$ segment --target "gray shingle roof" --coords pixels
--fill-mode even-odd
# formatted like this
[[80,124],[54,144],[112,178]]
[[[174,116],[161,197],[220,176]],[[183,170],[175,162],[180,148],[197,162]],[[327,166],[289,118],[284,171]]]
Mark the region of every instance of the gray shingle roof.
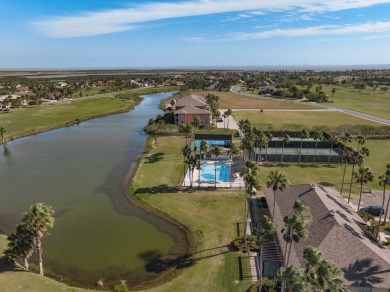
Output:
[[[334,191],[308,185],[296,185],[287,187],[283,192],[278,192],[276,196],[275,221],[282,250],[285,251],[285,244],[283,240],[281,231],[284,227],[283,217],[290,216],[293,212],[292,206],[298,198],[309,208],[305,215],[309,224],[309,234],[307,238],[294,245],[291,251],[290,263],[298,267],[304,267],[303,250],[306,246],[312,246],[318,248],[326,259],[333,263],[342,270],[345,283],[349,285],[356,285],[363,282],[368,286],[380,288],[390,288],[390,250],[378,244],[369,237],[365,231],[364,222],[350,207],[345,200]],[[274,195],[272,189],[264,189],[265,195],[272,215]],[[330,215],[330,210],[334,211],[334,216]]]
[[212,113],[209,111],[204,109],[200,109],[191,105],[187,106],[185,106],[185,107],[178,110],[173,113],[178,114],[206,114],[210,115]]
[[189,106],[202,107],[207,106],[207,104],[206,99],[200,96],[194,95],[188,95],[181,98],[176,102],[175,106],[178,107],[182,107]]

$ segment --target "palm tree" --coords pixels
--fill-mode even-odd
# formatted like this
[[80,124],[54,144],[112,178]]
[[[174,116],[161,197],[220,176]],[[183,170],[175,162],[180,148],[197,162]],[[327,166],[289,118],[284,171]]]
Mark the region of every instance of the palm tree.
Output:
[[364,162],[364,158],[362,154],[360,152],[354,151],[353,151],[351,155],[352,170],[350,184],[348,198],[348,204],[350,201],[350,199],[352,191],[352,184],[354,176],[354,170],[356,165],[357,165],[361,166]]
[[315,151],[313,161],[313,166],[315,163],[315,159],[316,155],[317,145],[318,140],[323,140],[323,132],[318,130],[316,130],[313,135],[313,137],[315,141]]
[[[224,113],[226,118],[227,118],[232,115],[232,110],[231,109],[227,109],[229,110],[225,111],[225,113]],[[229,119],[227,119],[227,128],[229,128]]]
[[[298,243],[302,239],[306,237],[308,232],[308,226],[302,217],[302,213],[306,206],[300,201],[296,200],[293,207],[294,212],[291,217],[286,216],[283,220],[286,228],[283,237],[286,243],[286,248],[285,252],[286,260],[285,266],[287,267],[288,265],[291,252],[292,244],[294,242]],[[288,253],[287,248],[289,244]]]
[[[390,186],[390,164],[389,162],[386,166],[386,170],[384,174],[384,175],[379,176],[379,185],[383,187],[383,191],[382,210],[384,207],[385,200],[386,186]],[[390,200],[390,196],[389,196],[385,213],[384,219],[384,223],[386,223],[386,222],[388,211]],[[379,225],[381,224],[382,212],[379,219],[378,228],[378,233],[379,231]]]
[[304,278],[302,272],[293,266],[288,266],[290,267],[283,267],[278,270],[277,275],[277,279],[281,284],[281,290],[282,292],[286,291],[291,292],[311,292],[310,287],[305,283]]
[[[260,246],[260,269],[262,269],[262,258],[263,253],[264,239],[272,239],[274,236],[276,232],[276,225],[268,216],[264,215],[263,215],[261,220],[261,224],[260,229],[259,227],[257,231],[258,233],[257,239],[258,241],[257,245]],[[261,291],[262,281],[262,270],[260,272],[259,283],[260,289]]]
[[366,138],[364,136],[360,135],[359,134],[356,138],[356,140],[358,144],[358,146],[357,150],[359,151],[360,147],[361,146],[365,145],[366,141]]
[[290,136],[286,133],[283,134],[282,142],[283,146],[282,151],[281,163],[283,164],[284,148],[286,144],[290,143]]
[[268,150],[269,142],[271,142],[273,138],[273,136],[270,132],[266,132],[268,133],[265,133],[266,139],[267,137],[266,150],[266,162],[268,162]]
[[299,159],[298,164],[300,164],[301,160],[302,147],[303,143],[303,139],[305,139],[309,138],[309,132],[306,130],[304,129],[303,128],[299,134],[299,138],[301,139],[300,146]]
[[232,143],[229,152],[230,156],[231,154],[231,159],[230,176],[230,189],[232,186],[233,169],[233,156],[239,155],[239,153],[240,151],[238,146],[234,143]]
[[201,174],[201,165],[202,153],[206,153],[208,148],[208,145],[206,141],[205,140],[201,140],[200,145],[199,151],[200,153],[199,162],[200,166],[199,171],[199,178],[198,185],[200,188],[201,178],[200,180]]
[[23,263],[23,267],[25,270],[29,270],[29,266],[28,259],[32,256],[34,248],[34,243],[35,245],[33,234],[27,227],[26,229],[26,224],[18,224],[16,229],[16,233],[8,235],[8,245],[4,253],[6,259],[11,260],[15,260],[22,257]]
[[195,156],[197,155],[193,155],[189,154],[191,155],[186,156],[186,158],[185,162],[187,166],[189,175],[190,183],[190,188],[192,188],[193,184],[193,173],[196,167],[197,168],[198,168],[200,164],[199,159]]
[[360,193],[357,211],[359,211],[360,207],[363,185],[369,182],[372,182],[374,178],[374,175],[371,169],[363,166],[364,165],[360,165],[358,171],[353,173],[353,177],[355,178],[357,183],[360,183]]
[[197,116],[195,116],[192,124],[195,130],[199,128],[200,124],[200,118]]
[[344,146],[344,147],[343,151],[345,152],[347,148],[347,142],[351,142],[352,140],[351,136],[347,131],[346,133],[345,131],[344,136],[341,137],[341,141],[343,142]]
[[216,145],[213,146],[215,158],[214,160],[215,168],[215,189],[216,187],[216,183],[217,177],[216,173],[217,169],[217,158],[222,154],[221,147]]
[[42,245],[41,240],[45,234],[48,228],[53,228],[55,219],[52,217],[53,211],[52,207],[46,205],[42,203],[36,203],[29,208],[28,212],[23,215],[22,223],[26,224],[26,228],[32,232],[34,237],[37,255],[38,256],[39,274],[43,275]]
[[343,282],[340,278],[341,271],[333,264],[323,259],[322,254],[316,249],[309,246],[304,249],[303,253],[303,257],[306,263],[305,266],[304,279],[307,283],[311,285],[312,291],[343,292],[348,292]]
[[336,134],[332,134],[332,135],[329,139],[329,140],[331,143],[331,147],[329,152],[328,165],[329,167],[330,163],[331,155],[333,148],[334,144],[338,143],[339,139],[337,135]]
[[245,164],[245,167],[243,172],[242,175],[244,179],[246,193],[245,191],[245,207],[244,228],[244,248],[248,247],[247,246],[246,235],[248,211],[247,203],[248,197],[249,195],[249,197],[256,194],[256,190],[261,188],[261,184],[260,183],[258,170],[256,165],[253,161],[249,160],[247,160]]
[[5,128],[2,126],[0,126],[0,134],[2,141],[3,145],[5,145],[5,135],[7,131],[6,128]]
[[282,172],[278,171],[271,171],[268,176],[268,180],[265,185],[269,188],[273,188],[272,189],[274,193],[274,197],[273,208],[272,219],[274,219],[275,212],[276,196],[277,190],[283,191],[289,184],[289,182],[285,175]]
[[192,125],[189,123],[187,123],[184,127],[184,131],[186,138],[186,144],[188,144],[188,137],[191,132],[192,134],[193,129]]

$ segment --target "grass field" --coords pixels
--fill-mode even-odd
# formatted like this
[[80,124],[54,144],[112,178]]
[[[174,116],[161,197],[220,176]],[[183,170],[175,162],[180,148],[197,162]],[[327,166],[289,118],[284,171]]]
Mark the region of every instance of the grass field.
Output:
[[200,92],[191,92],[191,94],[199,95],[205,97],[209,94],[214,94],[220,97],[219,103],[220,103],[219,108],[228,109],[226,108],[237,109],[316,109],[315,107],[305,104],[297,103],[293,103],[289,101],[269,99],[265,99],[260,97],[243,95],[231,92],[207,92],[204,91]]
[[[335,189],[340,191],[344,166],[338,165],[332,165],[329,167],[326,165],[320,165],[312,166],[312,163],[304,164],[300,166],[296,164],[289,164],[283,165],[274,163],[270,163],[269,166],[265,166],[261,167],[261,180],[264,184],[267,180],[267,176],[270,171],[280,170],[285,173],[291,184],[306,184],[310,183],[317,184],[321,184],[335,188]],[[374,182],[366,184],[365,188],[382,190],[378,182],[378,176],[384,173],[386,164],[390,162],[390,144],[390,140],[369,140],[366,145],[370,149],[371,153],[369,157],[365,159],[364,166],[369,167],[373,170],[375,177]],[[351,173],[351,167],[349,164],[346,173],[346,182],[350,183]],[[360,185],[353,183],[352,191],[358,196]],[[352,146],[357,147],[356,142],[351,144]],[[347,188],[349,191],[349,184]]]
[[264,130],[272,129],[275,130],[282,130],[287,127],[291,126],[291,124],[302,125],[310,130],[314,126],[325,126],[331,129],[341,125],[361,125],[382,126],[383,124],[378,123],[358,117],[335,111],[298,112],[264,111],[265,112],[253,111],[234,111],[233,116],[237,122],[242,119],[247,119],[251,121],[253,125],[255,125]]
[[141,199],[145,203],[165,214],[187,227],[192,234],[193,252],[189,260],[193,264],[171,281],[151,290],[154,291],[245,291],[250,286],[251,282],[247,280],[241,280],[240,272],[239,261],[245,262],[246,258],[243,254],[238,254],[229,250],[228,245],[237,235],[237,222],[243,222],[244,200],[243,191],[202,191],[194,190],[190,192],[177,191],[174,187],[178,184],[184,170],[180,148],[180,137],[159,137],[158,146],[150,150],[146,157],[142,159],[140,166],[133,180],[133,190]]
[[[330,85],[322,85],[324,91],[329,97],[330,101],[334,101],[328,105],[333,105],[337,107],[341,107],[350,109],[374,115],[388,119],[390,119],[390,93],[381,93],[378,88],[376,91],[371,91],[370,89],[366,89],[359,92],[359,90],[349,87]],[[337,89],[335,93],[333,99],[331,91],[333,87]]]
[[[103,97],[55,103],[53,104],[46,104],[36,107],[17,109],[13,109],[9,112],[0,112],[0,126],[7,128],[6,139],[13,139],[24,136],[41,132],[75,123],[77,120],[81,121],[86,119],[128,110],[135,106],[138,102],[134,100],[123,100],[119,98],[113,98],[114,94],[109,94]],[[129,93],[140,94],[138,95],[173,90],[169,87],[163,87],[159,88],[142,88],[129,91]]]

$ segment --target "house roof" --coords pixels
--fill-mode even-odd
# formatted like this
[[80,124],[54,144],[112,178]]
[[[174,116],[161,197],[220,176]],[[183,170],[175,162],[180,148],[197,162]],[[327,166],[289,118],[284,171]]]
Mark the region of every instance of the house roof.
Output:
[[206,99],[200,96],[194,95],[187,95],[178,100],[175,105],[177,107],[181,107],[192,106],[197,107],[201,106],[202,107],[207,106],[207,103]]
[[[299,199],[309,208],[303,213],[309,223],[309,232],[308,237],[297,244],[293,244],[289,263],[302,268],[304,267],[303,250],[306,246],[311,246],[320,250],[325,258],[336,265],[342,272],[344,281],[347,285],[354,286],[364,283],[368,286],[379,288],[390,288],[390,250],[375,242],[365,230],[364,222],[352,209],[343,198],[338,195],[336,191],[316,186],[306,185],[295,185],[287,187],[283,192],[278,192],[276,196],[275,219],[280,242],[284,242],[281,231],[284,227],[283,218],[292,214],[294,201]],[[265,189],[265,195],[272,215],[274,195],[272,189]],[[280,248],[284,251],[286,245],[282,244]]]
[[174,112],[174,114],[205,114],[210,115],[211,113],[212,112],[204,109],[200,109],[194,106],[190,105],[188,106],[186,106]]

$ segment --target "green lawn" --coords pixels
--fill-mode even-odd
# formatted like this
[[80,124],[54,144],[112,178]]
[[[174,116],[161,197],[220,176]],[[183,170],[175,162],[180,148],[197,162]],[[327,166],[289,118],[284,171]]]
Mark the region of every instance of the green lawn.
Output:
[[[375,91],[368,89],[363,90],[360,92],[356,89],[349,87],[330,85],[322,85],[324,93],[328,95],[330,99],[334,103],[329,103],[329,105],[346,108],[370,114],[385,118],[390,119],[390,93],[381,93],[379,89]],[[336,88],[337,90],[332,99],[332,94],[331,92],[332,88]]]
[[190,192],[178,191],[172,187],[178,184],[183,172],[182,156],[180,152],[180,137],[160,137],[157,142],[158,146],[150,149],[149,153],[142,160],[139,168],[133,180],[133,190],[142,200],[143,204],[147,204],[159,212],[167,215],[187,227],[191,235],[193,251],[191,258],[193,265],[182,272],[178,270],[178,276],[172,280],[151,290],[157,291],[245,291],[251,285],[250,281],[240,279],[239,260],[246,265],[245,258],[240,258],[244,254],[239,254],[229,251],[227,246],[237,235],[236,227],[238,222],[243,222],[244,200],[243,191],[212,191],[202,191],[194,190]]
[[[61,102],[57,104],[44,104],[40,106],[20,109],[11,109],[9,113],[0,112],[0,126],[7,128],[6,139],[13,139],[24,136],[41,132],[75,123],[76,119],[81,121],[86,119],[128,110],[135,106],[137,102],[132,100],[116,98],[113,98],[114,94],[109,94],[105,97],[65,102]],[[128,92],[137,95],[173,90],[173,87],[162,87],[160,88],[146,88],[136,89]]]
[[274,130],[282,130],[290,128],[294,125],[302,125],[308,129],[310,129],[314,126],[321,126],[328,127],[331,129],[341,125],[360,125],[383,126],[383,124],[378,123],[340,112],[332,111],[317,111],[313,112],[309,111],[308,112],[302,111],[266,111],[262,112],[258,111],[236,111],[232,113],[236,121],[243,119],[247,119],[252,122],[252,124],[257,126],[263,130],[273,129]]
[[[344,167],[340,165],[333,165],[329,167],[325,165],[318,165],[313,167],[311,163],[307,165],[298,166],[297,164],[290,164],[282,165],[273,163],[268,166],[261,167],[261,179],[264,184],[267,180],[267,175],[272,170],[280,170],[285,173],[291,184],[306,184],[310,183],[317,184],[322,184],[326,186],[330,186],[340,191]],[[378,176],[384,173],[386,164],[390,162],[390,140],[369,140],[366,146],[371,150],[371,154],[366,160],[364,165],[371,168],[375,174],[375,179],[372,183],[368,183],[364,188],[368,188],[381,190],[378,181]],[[351,176],[351,166],[347,166],[346,181],[349,183]],[[357,197],[360,185],[354,183],[352,190]],[[357,146],[355,142],[352,146]],[[349,184],[347,188],[349,191]]]

